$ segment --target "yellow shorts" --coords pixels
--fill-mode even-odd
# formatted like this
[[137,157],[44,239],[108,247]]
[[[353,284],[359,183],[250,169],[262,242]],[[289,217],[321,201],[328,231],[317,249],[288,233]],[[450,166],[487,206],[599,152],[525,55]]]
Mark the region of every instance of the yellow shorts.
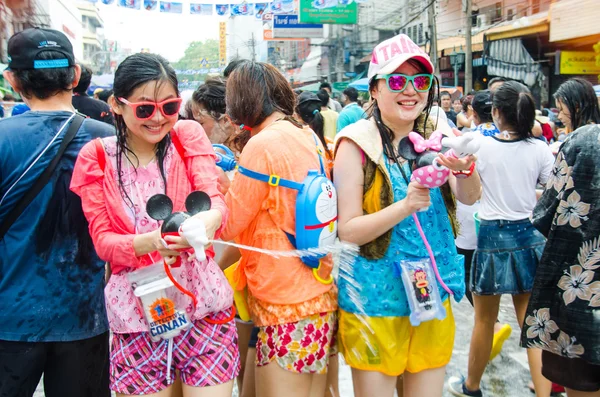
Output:
[[415,328],[411,325],[408,317],[375,317],[359,316],[339,309],[339,348],[347,364],[356,369],[380,372],[390,376],[397,376],[407,371],[413,373],[445,366],[451,360],[455,333],[455,324],[449,298],[443,304],[447,313],[445,320],[433,320],[422,323]]

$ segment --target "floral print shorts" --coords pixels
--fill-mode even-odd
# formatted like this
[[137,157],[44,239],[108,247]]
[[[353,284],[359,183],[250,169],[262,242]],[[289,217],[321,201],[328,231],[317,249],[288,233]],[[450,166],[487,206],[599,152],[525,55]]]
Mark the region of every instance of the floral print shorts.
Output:
[[330,355],[337,353],[335,336],[337,332],[337,312],[327,312],[313,315],[297,322],[261,327],[258,336],[256,364],[260,366],[264,366],[275,360],[279,366],[289,371],[297,373],[309,373],[326,374]]

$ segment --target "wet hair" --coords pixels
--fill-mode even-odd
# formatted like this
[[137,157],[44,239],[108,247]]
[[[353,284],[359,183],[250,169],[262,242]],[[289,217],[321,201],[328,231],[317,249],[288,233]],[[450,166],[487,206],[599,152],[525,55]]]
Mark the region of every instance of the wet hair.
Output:
[[560,85],[553,98],[561,101],[567,108],[570,114],[572,130],[575,130],[587,124],[591,123],[600,124],[600,111],[595,91],[591,83],[581,78],[572,78]]
[[462,107],[462,111],[466,113],[468,110],[468,106],[473,104],[472,103],[473,95],[466,95],[468,96],[463,96],[460,100]]
[[473,99],[471,104],[474,111],[481,123],[486,123],[493,122],[492,115],[491,113],[492,109],[491,92],[488,90],[484,90],[476,93]]
[[320,89],[316,94],[318,98],[319,98],[321,102],[321,106],[326,107],[327,107],[330,99],[329,93],[325,90],[324,89]]
[[[29,99],[33,97],[43,100],[50,98],[64,92],[71,92],[73,88],[73,82],[75,78],[75,67],[69,67],[65,68],[43,69],[16,69],[12,70],[20,88],[22,96]],[[43,51],[38,54],[38,60],[51,60],[64,58],[64,54],[53,51]]]
[[92,75],[92,71],[88,66],[84,65],[80,65],[81,67],[81,76],[78,85],[72,90],[75,92],[81,94],[85,94],[89,87],[90,87]]
[[347,87],[343,92],[344,95],[352,102],[357,102],[359,94],[357,89],[353,87]]
[[325,120],[320,112],[321,108],[321,101],[315,93],[308,92],[304,92],[298,96],[298,103],[295,110],[302,120],[310,126],[312,130],[316,133],[328,154],[332,157],[327,145],[324,133]]
[[491,79],[490,79],[488,83],[488,89],[490,89],[491,88],[493,84],[502,82],[503,83],[508,81],[506,78],[502,77],[495,77]]
[[240,65],[246,62],[247,62],[247,60],[241,59],[237,59],[232,61],[227,65],[223,71],[223,77],[226,79],[230,76],[233,71]]
[[326,89],[332,90],[331,84],[327,82],[324,82],[320,84],[319,89],[319,90]]
[[[300,127],[302,126],[292,118],[295,106],[295,95],[289,83],[277,68],[270,64],[250,61],[246,61],[237,67],[235,73],[230,76],[226,85],[226,105],[227,113],[234,124],[243,125],[253,128],[261,124],[264,120],[275,112],[281,112],[285,119]],[[246,130],[236,136],[233,143],[240,153],[250,137],[250,132]]]
[[[114,83],[113,87],[115,99],[120,104],[119,98],[127,98],[139,87],[150,82],[158,82],[157,88],[163,84],[170,84],[179,96],[177,76],[175,72],[166,59],[159,55],[147,53],[138,53],[128,57],[120,64],[115,72]],[[134,208],[134,203],[126,192],[122,178],[122,162],[123,154],[127,152],[137,159],[136,155],[127,146],[128,129],[122,116],[115,113],[115,122],[117,141],[116,157],[118,184],[123,198]],[[164,166],[164,160],[171,141],[169,132],[156,146],[155,153],[166,192],[167,181]]]
[[519,82],[513,81],[508,81],[498,88],[492,95],[492,102],[493,108],[499,111],[503,128],[515,132],[518,137],[522,139],[533,138],[532,130],[535,119],[535,102],[528,88]]
[[217,120],[226,113],[226,102],[225,98],[226,90],[225,82],[219,78],[210,78],[205,81],[205,83],[197,88],[192,95],[192,99],[195,104],[204,106],[203,107],[207,110],[211,117]]
[[441,98],[447,96],[451,98],[451,94],[447,91],[441,91],[439,94],[439,100],[443,99]]
[[107,103],[111,95],[113,95],[113,90],[111,89],[107,90],[104,90],[98,94],[98,99],[106,103]]

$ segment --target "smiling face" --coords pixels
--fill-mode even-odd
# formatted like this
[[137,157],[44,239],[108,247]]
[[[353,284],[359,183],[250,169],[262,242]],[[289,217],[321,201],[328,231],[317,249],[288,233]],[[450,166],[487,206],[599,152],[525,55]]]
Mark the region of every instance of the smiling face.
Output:
[[[393,124],[400,123],[414,122],[424,110],[427,104],[429,92],[417,92],[414,88],[412,81],[408,83],[404,91],[397,93],[392,92],[388,89],[386,81],[380,78],[371,93],[372,97],[376,100],[383,119]],[[407,62],[406,62],[393,72],[411,76],[425,72]]]
[[561,100],[557,98],[556,101],[556,105],[559,112],[557,117],[564,125],[567,129],[568,131],[572,131],[571,115],[568,108]]
[[[173,127],[178,119],[178,112],[172,116],[165,117],[158,108],[154,115],[149,119],[141,120],[135,117],[134,108],[113,99],[113,108],[116,114],[121,115],[126,125],[131,138],[153,144],[158,144]],[[176,89],[167,81],[151,81],[141,85],[134,89],[131,95],[125,99],[132,103],[141,102],[153,102],[157,103],[178,97]]]

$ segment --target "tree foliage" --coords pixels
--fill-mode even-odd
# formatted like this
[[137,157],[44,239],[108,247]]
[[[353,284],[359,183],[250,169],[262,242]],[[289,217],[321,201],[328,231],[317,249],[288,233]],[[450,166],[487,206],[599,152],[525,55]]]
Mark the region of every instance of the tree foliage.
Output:
[[208,68],[218,67],[219,49],[219,44],[218,40],[210,39],[203,41],[193,41],[186,50],[183,57],[177,62],[173,64],[173,68],[180,70],[191,70],[189,69],[198,70],[203,69],[201,62],[205,57],[208,62]]

